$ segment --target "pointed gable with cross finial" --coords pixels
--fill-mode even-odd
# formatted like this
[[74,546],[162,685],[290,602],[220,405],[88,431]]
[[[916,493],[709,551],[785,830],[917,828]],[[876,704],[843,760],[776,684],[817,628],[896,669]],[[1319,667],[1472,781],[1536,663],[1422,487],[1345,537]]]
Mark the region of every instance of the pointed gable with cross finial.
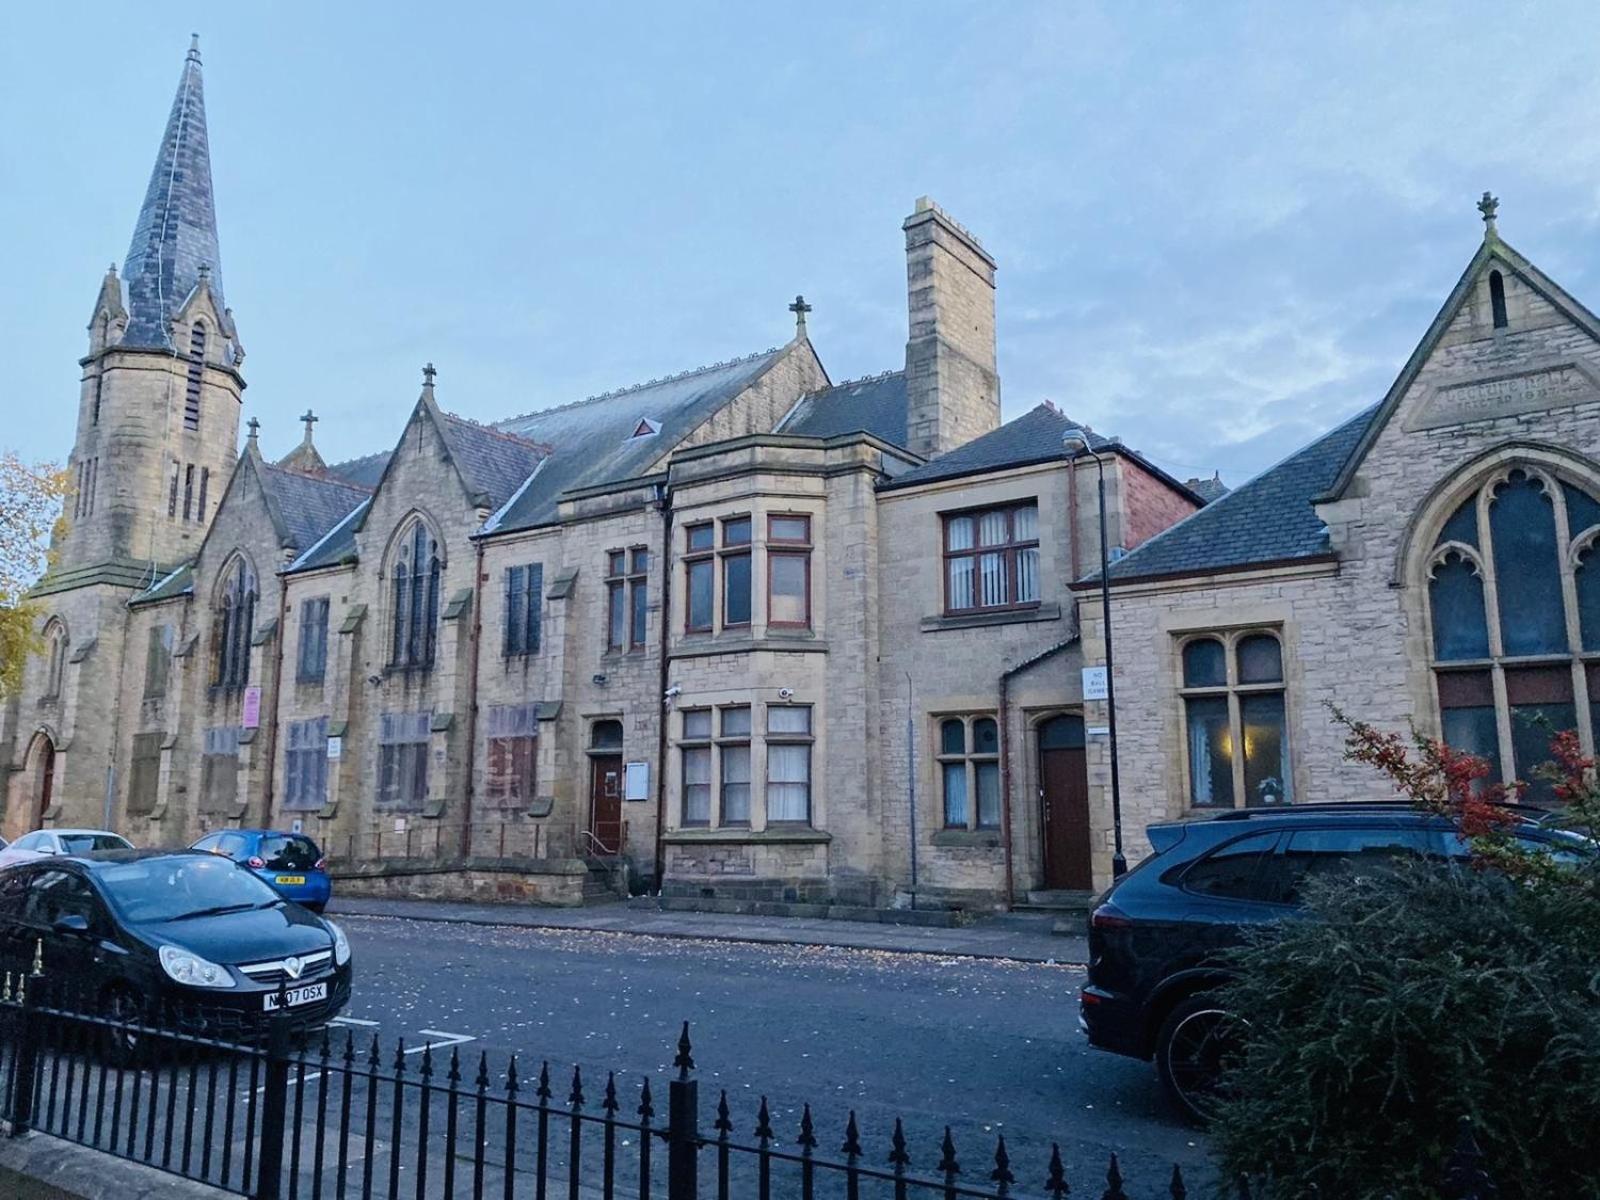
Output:
[[302,442],[292,451],[277,462],[278,467],[308,475],[322,476],[327,474],[327,465],[315,446],[313,438],[313,426],[319,419],[310,408],[299,418],[305,428]]

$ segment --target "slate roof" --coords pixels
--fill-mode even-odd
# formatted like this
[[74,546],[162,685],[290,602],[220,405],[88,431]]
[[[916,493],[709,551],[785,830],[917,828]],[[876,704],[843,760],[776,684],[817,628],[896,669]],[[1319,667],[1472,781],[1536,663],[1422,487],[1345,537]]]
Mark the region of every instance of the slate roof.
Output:
[[196,38],[188,53],[122,273],[127,288],[129,321],[122,344],[139,347],[170,347],[170,319],[197,286],[202,264],[210,268],[209,284],[218,312],[224,307],[199,50]]
[[927,483],[1063,459],[1062,438],[1068,430],[1078,430],[1086,435],[1092,448],[1098,451],[1115,445],[1110,440],[1072,420],[1052,405],[1041,404],[1021,416],[980,437],[880,485],[880,491],[912,487]]
[[550,454],[552,448],[522,436],[441,411],[441,427],[446,442],[476,502],[490,508],[499,508],[517,491],[542,460]]
[[312,475],[264,463],[260,465],[260,478],[276,503],[284,528],[280,531],[297,550],[305,551],[315,544],[356,507],[368,498],[370,490],[353,486],[340,480]]
[[1265,471],[1147,541],[1110,567],[1113,581],[1210,572],[1319,556],[1329,553],[1327,530],[1315,513],[1312,503],[1330,486],[1380,410],[1376,404]]
[[392,451],[384,451],[327,466],[328,474],[349,483],[369,490],[376,489],[391,456]]
[[193,592],[193,572],[191,563],[185,563],[172,571],[144,591],[130,598],[129,604],[135,604],[160,601]]
[[307,570],[336,565],[353,560],[356,556],[355,534],[370,503],[370,497],[363,500],[342,519],[329,529],[322,539],[304,549],[298,558],[284,568],[285,572]]
[[[557,497],[570,489],[618,481],[643,473],[653,462],[761,376],[784,354],[784,348],[770,350],[559,407],[526,414],[496,423],[495,428],[552,448],[537,477],[497,516],[496,528],[503,531],[548,523],[557,517]],[[636,438],[630,436],[646,418],[660,425],[657,434]],[[518,486],[527,478],[527,470],[517,481]]]
[[895,446],[904,446],[907,441],[907,392],[904,371],[893,371],[857,380],[848,381],[805,395],[776,431],[782,433],[823,438],[862,432],[869,433]]
[[1192,478],[1185,481],[1185,485],[1208,504],[1227,494],[1230,490],[1227,485],[1222,482],[1219,473],[1208,479]]

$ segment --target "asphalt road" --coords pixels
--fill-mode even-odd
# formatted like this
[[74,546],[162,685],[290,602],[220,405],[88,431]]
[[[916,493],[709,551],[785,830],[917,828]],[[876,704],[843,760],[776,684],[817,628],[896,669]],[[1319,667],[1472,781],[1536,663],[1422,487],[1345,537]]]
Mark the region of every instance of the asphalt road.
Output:
[[1099,1194],[1109,1153],[1117,1152],[1132,1196],[1155,1195],[1177,1163],[1195,1184],[1207,1177],[1204,1143],[1167,1111],[1151,1066],[1090,1050],[1076,1028],[1077,968],[840,949],[690,942],[593,932],[554,932],[350,916],[341,918],[356,952],[357,987],[342,1024],[367,1041],[376,1033],[389,1056],[401,1036],[408,1047],[456,1045],[474,1073],[482,1051],[497,1075],[514,1053],[525,1086],[548,1059],[557,1101],[565,1100],[574,1064],[582,1068],[591,1112],[609,1071],[616,1071],[625,1116],[632,1113],[641,1076],[652,1076],[658,1119],[665,1120],[666,1085],[681,1021],[690,1020],[705,1124],[711,1123],[719,1089],[728,1093],[736,1139],[749,1138],[760,1098],[766,1095],[779,1141],[792,1150],[804,1102],[811,1103],[821,1155],[836,1156],[851,1109],[859,1122],[866,1164],[884,1163],[895,1116],[903,1117],[915,1172],[932,1173],[944,1127],[950,1125],[965,1179],[975,1185],[988,1177],[997,1136],[1004,1133],[1019,1191],[1040,1192],[1053,1142],[1058,1143],[1075,1194]]

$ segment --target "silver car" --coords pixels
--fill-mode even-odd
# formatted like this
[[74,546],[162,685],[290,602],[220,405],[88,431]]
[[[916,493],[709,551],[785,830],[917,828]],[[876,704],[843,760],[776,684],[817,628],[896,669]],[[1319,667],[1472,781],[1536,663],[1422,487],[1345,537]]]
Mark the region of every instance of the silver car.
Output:
[[50,829],[35,831],[17,839],[0,851],[0,869],[50,856],[86,854],[98,851],[125,850],[134,848],[124,837],[108,831],[84,829]]

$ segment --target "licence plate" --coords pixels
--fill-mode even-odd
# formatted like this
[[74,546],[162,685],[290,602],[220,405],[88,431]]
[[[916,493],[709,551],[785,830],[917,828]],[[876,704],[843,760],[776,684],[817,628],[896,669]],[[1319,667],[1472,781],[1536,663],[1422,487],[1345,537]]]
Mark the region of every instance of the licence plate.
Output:
[[[288,989],[286,993],[286,1003],[289,1008],[327,999],[327,982],[321,982]],[[279,1008],[280,995],[274,992],[264,995],[263,1011],[273,1011]]]
[[306,881],[305,876],[301,875],[278,875],[276,878],[276,883],[282,885],[303,885]]

